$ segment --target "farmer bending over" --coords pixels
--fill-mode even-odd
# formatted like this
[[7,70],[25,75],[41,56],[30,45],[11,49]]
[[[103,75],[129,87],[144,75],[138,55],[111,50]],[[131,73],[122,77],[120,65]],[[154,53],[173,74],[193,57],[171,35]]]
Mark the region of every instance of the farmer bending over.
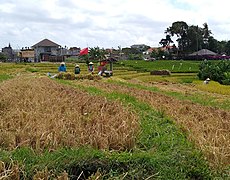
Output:
[[94,70],[94,67],[92,62],[90,62],[88,67],[88,71],[93,74]]
[[75,68],[74,72],[76,73],[74,74],[80,74],[80,69],[79,65],[76,65]]
[[59,67],[58,70],[60,72],[66,72],[66,69],[65,62],[61,62]]

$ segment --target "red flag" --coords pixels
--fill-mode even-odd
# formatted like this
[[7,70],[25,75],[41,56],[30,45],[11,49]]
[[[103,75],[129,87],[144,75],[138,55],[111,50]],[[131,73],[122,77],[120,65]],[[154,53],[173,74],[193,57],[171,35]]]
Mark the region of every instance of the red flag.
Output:
[[84,55],[88,54],[88,48],[85,48],[80,51],[80,55]]

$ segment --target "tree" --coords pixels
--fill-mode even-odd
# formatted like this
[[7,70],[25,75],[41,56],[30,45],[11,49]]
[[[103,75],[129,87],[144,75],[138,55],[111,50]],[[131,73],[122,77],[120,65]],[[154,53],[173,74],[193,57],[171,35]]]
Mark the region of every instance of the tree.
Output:
[[168,28],[166,28],[168,29],[164,32],[167,33],[173,37],[175,34],[178,37],[176,41],[178,42],[178,45],[179,51],[183,52],[187,43],[187,34],[188,26],[186,22],[182,21],[178,21],[173,23],[172,22],[172,26]]
[[208,49],[214,52],[218,52],[218,46],[219,42],[213,37],[211,35],[208,39]]
[[122,48],[122,52],[126,55],[130,54],[131,52],[131,48],[125,47],[127,48]]
[[164,47],[166,47],[170,46],[170,43],[174,43],[173,42],[170,35],[168,34],[167,34],[165,39],[160,39],[162,40],[158,43],[160,44]]
[[[177,37],[176,42],[177,40],[178,44],[179,55],[183,57],[185,55],[192,52],[197,51],[201,49],[206,48],[206,50],[209,46],[209,41],[210,43],[212,39],[210,39],[212,33],[211,32],[209,29],[208,24],[206,23],[203,24],[203,27],[199,27],[194,25],[188,26],[186,22],[182,21],[178,21],[171,24],[173,25],[168,28],[167,28],[165,32],[170,38],[176,35]],[[164,46],[163,47],[167,45],[168,43],[167,38],[160,40],[160,44]],[[214,41],[211,42],[214,43]]]
[[227,41],[226,45],[225,46],[225,53],[228,55],[230,55],[230,41]]
[[106,51],[103,49],[98,48],[100,47],[93,47],[95,48],[90,48],[89,53],[90,60],[91,59],[97,60],[101,60],[105,59],[105,57]]
[[6,55],[5,55],[2,53],[0,53],[0,61],[1,61],[5,62],[7,58]]
[[202,49],[203,40],[202,35],[202,29],[197,26],[192,25],[188,27],[187,34],[187,46],[183,48],[185,49],[183,50],[185,50],[190,53]]
[[211,34],[212,34],[208,27],[208,25],[209,24],[205,23],[204,22],[202,30],[203,44],[203,48],[208,48],[208,40]]
[[227,41],[218,41],[217,46],[218,44],[217,49],[217,53],[222,54],[220,53],[225,53]]

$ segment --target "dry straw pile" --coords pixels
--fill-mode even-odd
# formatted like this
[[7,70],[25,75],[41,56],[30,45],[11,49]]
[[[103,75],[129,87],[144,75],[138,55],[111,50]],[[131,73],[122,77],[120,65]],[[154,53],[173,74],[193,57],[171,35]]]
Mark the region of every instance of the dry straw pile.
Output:
[[124,107],[120,102],[110,102],[106,98],[93,96],[79,90],[61,85],[46,77],[36,78],[38,77],[19,77],[14,79],[6,81],[0,84],[0,147],[6,149],[12,149],[23,146],[28,146],[40,151],[44,149],[52,150],[61,147],[76,147],[88,145],[96,148],[105,149],[123,150],[133,148],[139,128],[137,115],[131,111],[128,107]]
[[84,74],[76,75],[73,73],[68,73],[64,72],[64,73],[62,72],[60,73],[58,73],[56,77],[56,78],[60,79],[69,80],[82,80],[86,79],[91,80],[101,80],[102,78],[102,77],[96,74],[89,74],[91,73],[87,74]]

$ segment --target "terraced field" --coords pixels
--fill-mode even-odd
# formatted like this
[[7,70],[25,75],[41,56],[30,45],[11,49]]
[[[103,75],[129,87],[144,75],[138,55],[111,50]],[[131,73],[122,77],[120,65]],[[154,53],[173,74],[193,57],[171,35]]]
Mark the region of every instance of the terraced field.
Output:
[[[169,76],[154,76],[147,72],[143,72],[125,66],[115,65],[112,77],[92,80],[68,80],[49,78],[46,73],[57,74],[58,64],[47,63],[27,64],[2,64],[0,71],[0,179],[81,179],[226,179],[230,178],[230,92],[230,87],[219,85],[214,82],[207,85],[197,79],[196,73],[186,72],[180,73],[176,72]],[[85,64],[80,64],[82,74],[88,74]],[[75,65],[70,63],[67,66],[67,71],[72,73]],[[191,66],[187,63],[186,68]]]

